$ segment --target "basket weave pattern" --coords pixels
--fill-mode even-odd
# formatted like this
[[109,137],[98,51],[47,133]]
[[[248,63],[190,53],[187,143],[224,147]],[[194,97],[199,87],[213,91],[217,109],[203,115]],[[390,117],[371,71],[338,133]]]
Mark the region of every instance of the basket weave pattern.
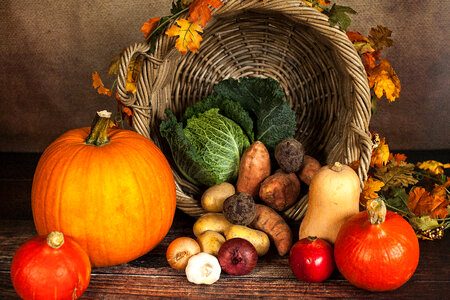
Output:
[[[159,127],[166,108],[171,109],[179,118],[187,107],[211,94],[214,85],[223,79],[249,76],[258,77],[269,77],[279,81],[291,106],[296,112],[296,138],[302,142],[307,153],[325,163],[339,162],[348,164],[356,160],[360,161],[358,175],[362,184],[366,180],[372,149],[372,144],[368,127],[370,120],[370,92],[365,71],[360,58],[344,32],[330,26],[326,16],[296,0],[229,0],[224,2],[224,6],[212,11],[212,18],[205,28],[201,47],[198,52],[181,55],[174,45],[176,40],[161,34],[154,55],[148,55],[149,46],[145,43],[130,46],[122,59],[118,79],[118,94],[122,103],[133,108],[134,113],[133,126],[138,133],[153,140],[163,151],[170,162],[170,150],[159,133]],[[205,213],[199,201],[202,191],[178,174],[175,164],[171,164],[177,187],[177,207],[193,217]],[[128,66],[132,58],[137,55],[143,55],[143,67],[138,81],[136,94],[126,92],[126,78]],[[307,194],[292,207],[284,212],[285,216],[297,221],[305,214],[307,203]]]

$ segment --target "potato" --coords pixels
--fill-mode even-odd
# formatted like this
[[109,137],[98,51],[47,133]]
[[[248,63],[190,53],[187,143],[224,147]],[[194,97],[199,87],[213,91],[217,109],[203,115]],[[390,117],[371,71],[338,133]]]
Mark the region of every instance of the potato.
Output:
[[227,240],[234,238],[242,238],[250,242],[255,248],[259,256],[263,256],[268,252],[270,245],[270,241],[268,235],[260,230],[252,229],[248,227],[240,225],[232,225],[225,230],[225,236]]
[[201,252],[205,252],[212,255],[217,256],[220,248],[225,241],[226,241],[224,236],[223,235],[219,233],[214,231],[208,230],[199,235],[197,239],[197,243],[200,245],[201,251]]
[[287,173],[279,169],[275,173],[264,180],[261,184],[259,195],[260,199],[269,206],[278,211],[284,211],[295,203],[299,195],[301,186],[300,182],[295,173]]
[[206,190],[203,194],[201,198],[201,204],[204,209],[209,212],[221,212],[223,209],[223,202],[229,197],[235,194],[235,189],[233,185],[227,182],[222,183],[217,185],[212,186]]
[[204,232],[209,230],[214,231],[220,233],[224,233],[226,229],[232,225],[225,217],[222,213],[206,213],[197,219],[193,226],[193,234],[197,237]]
[[303,164],[301,168],[297,173],[297,175],[300,179],[302,181],[308,185],[310,185],[311,181],[313,177],[318,171],[321,167],[321,164],[314,158],[308,155],[305,155],[304,158]]

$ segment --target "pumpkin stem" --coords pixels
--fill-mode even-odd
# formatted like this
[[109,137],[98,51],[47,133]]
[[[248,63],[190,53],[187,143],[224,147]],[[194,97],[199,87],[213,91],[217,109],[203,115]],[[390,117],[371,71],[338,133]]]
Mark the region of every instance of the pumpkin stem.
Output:
[[379,198],[378,198],[367,201],[366,205],[366,209],[368,213],[369,217],[369,220],[372,225],[380,224],[384,222],[386,214],[386,206],[383,200]]
[[339,162],[335,162],[333,166],[332,165],[331,170],[336,171],[334,172],[338,172],[342,171],[343,167],[341,163]]
[[61,247],[64,243],[64,237],[63,233],[55,231],[48,234],[47,239],[47,245],[55,249],[57,249]]
[[97,112],[91,126],[91,130],[89,136],[85,139],[86,144],[94,145],[99,146],[109,143],[108,133],[108,129],[110,125],[111,112],[105,110]]

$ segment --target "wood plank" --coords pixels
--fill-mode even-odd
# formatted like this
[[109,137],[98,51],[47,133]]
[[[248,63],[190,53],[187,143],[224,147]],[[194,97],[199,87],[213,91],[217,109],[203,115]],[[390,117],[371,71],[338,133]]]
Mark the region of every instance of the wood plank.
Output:
[[[87,299],[99,298],[118,299],[129,299],[150,296],[210,298],[264,297],[276,298],[283,297],[374,298],[382,299],[395,296],[432,299],[441,295],[447,295],[450,291],[449,260],[449,253],[450,239],[447,237],[441,240],[431,241],[420,241],[421,255],[419,266],[412,278],[405,285],[394,291],[385,293],[372,293],[353,287],[336,271],[328,281],[317,284],[310,284],[302,282],[296,279],[289,268],[287,257],[279,257],[273,250],[259,260],[258,264],[251,274],[239,277],[222,274],[220,280],[211,286],[199,286],[189,283],[183,273],[170,268],[165,259],[165,250],[170,242],[176,237],[190,235],[192,230],[188,226],[194,221],[188,218],[178,217],[169,233],[159,246],[149,253],[129,263],[106,268],[93,268],[90,285],[82,298]],[[15,295],[9,276],[9,269],[13,254],[22,243],[36,234],[32,221],[9,221],[1,220],[0,225],[0,295],[11,297]]]

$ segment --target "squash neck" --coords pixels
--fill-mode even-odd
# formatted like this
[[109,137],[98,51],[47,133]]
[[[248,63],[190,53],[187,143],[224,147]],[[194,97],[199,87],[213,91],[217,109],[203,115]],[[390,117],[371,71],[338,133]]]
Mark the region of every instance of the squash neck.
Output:
[[100,146],[106,144],[110,142],[108,135],[108,131],[110,124],[111,113],[105,110],[96,113],[95,117],[91,126],[91,130],[88,136],[85,141],[86,144],[91,145]]
[[341,172],[343,169],[343,165],[339,162],[335,162],[333,166],[329,167],[332,168],[330,169],[336,172]]
[[372,199],[367,202],[366,205],[366,209],[368,213],[369,217],[369,220],[372,225],[377,225],[382,223],[385,221],[386,211],[386,206],[383,200],[379,198],[375,198],[377,199]]

